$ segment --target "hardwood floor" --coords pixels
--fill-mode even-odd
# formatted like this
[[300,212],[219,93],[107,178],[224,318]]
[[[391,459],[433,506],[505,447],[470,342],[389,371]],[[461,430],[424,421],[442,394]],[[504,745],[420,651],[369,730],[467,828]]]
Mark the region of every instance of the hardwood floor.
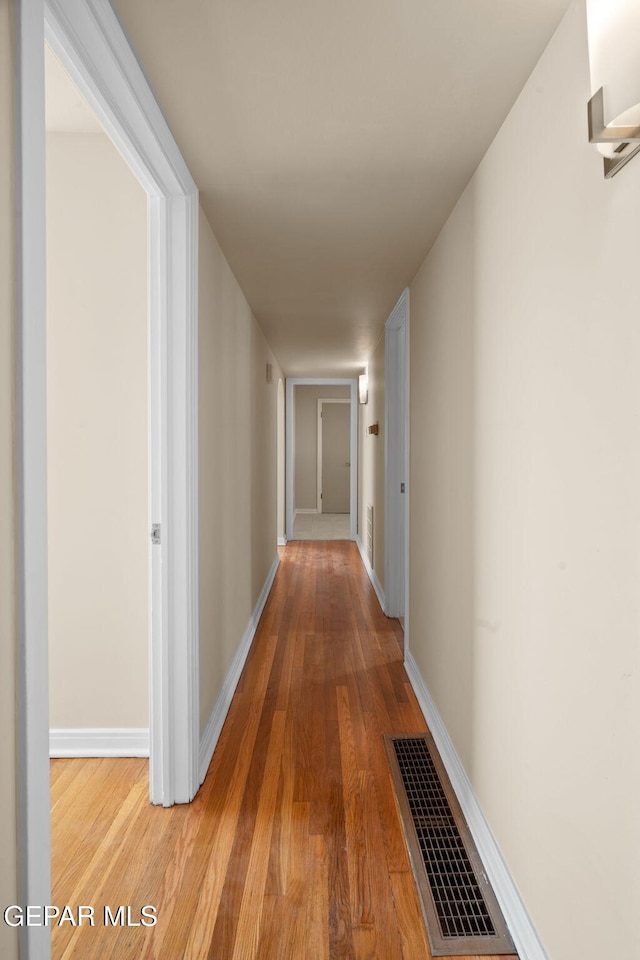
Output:
[[[402,665],[402,630],[382,614],[353,542],[297,542],[281,550],[281,565],[203,787],[193,804],[164,809],[148,805],[146,760],[52,760],[53,904],[93,905],[95,926],[64,924],[53,929],[54,960],[392,960],[425,960],[430,954],[387,766],[382,738],[384,732],[419,732],[426,727]],[[158,919],[156,926],[103,926],[104,907],[131,906],[131,922],[139,922],[143,905],[154,905]]]

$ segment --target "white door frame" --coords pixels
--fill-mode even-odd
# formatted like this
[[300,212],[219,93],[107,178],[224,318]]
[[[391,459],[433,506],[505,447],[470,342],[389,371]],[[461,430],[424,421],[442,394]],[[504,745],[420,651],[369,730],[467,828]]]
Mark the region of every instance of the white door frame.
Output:
[[285,527],[286,520],[285,511],[285,476],[286,472],[285,459],[285,394],[284,379],[280,376],[277,387],[277,436],[276,441],[277,453],[277,546],[285,546],[287,541]]
[[351,404],[351,399],[329,398],[318,398],[317,403],[317,514],[323,513],[322,488],[323,438],[322,405],[326,403],[334,403]]
[[[409,644],[409,418],[409,291],[405,288],[385,325],[385,555],[384,560],[386,612],[390,617],[404,616],[405,653]],[[401,494],[401,483],[406,491]]]
[[[18,443],[19,744],[18,821],[21,904],[50,904],[49,739],[48,735],[46,445],[46,284],[44,42],[45,36],[148,194],[149,280],[150,522],[161,524],[162,543],[150,550],[151,617],[150,801],[165,805],[192,800],[199,786],[198,756],[199,744],[198,610],[197,317],[198,192],[185,163],[108,0],[16,0],[16,34],[18,113],[18,203],[19,221],[17,353]],[[21,960],[46,960],[50,955],[49,928],[24,926],[21,930]]]
[[357,529],[358,442],[357,423],[358,416],[357,379],[348,378],[287,378],[286,383],[286,535],[288,540],[294,539],[293,533],[294,519],[294,475],[295,453],[295,392],[294,387],[299,385],[322,386],[350,386],[351,419],[350,439],[351,443],[350,514],[350,539],[355,541]]

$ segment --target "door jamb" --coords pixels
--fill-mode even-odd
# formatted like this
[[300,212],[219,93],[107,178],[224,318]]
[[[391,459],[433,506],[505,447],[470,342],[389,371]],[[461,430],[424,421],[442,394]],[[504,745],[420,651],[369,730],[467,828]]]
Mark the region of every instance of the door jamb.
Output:
[[327,403],[335,403],[350,404],[350,399],[330,398],[318,398],[317,403],[317,510],[318,514],[323,514],[322,487],[322,462],[323,458],[322,435],[323,426],[322,419],[322,404]]
[[285,388],[284,379],[281,375],[278,380],[277,391],[277,435],[276,440],[277,456],[277,546],[285,546],[287,541],[286,534],[285,491],[285,476],[286,472],[285,455]]
[[295,452],[295,392],[294,387],[300,385],[323,386],[350,386],[351,424],[350,430],[351,446],[350,509],[350,539],[355,541],[357,530],[358,445],[357,421],[358,417],[357,388],[357,378],[286,378],[286,532],[287,540],[293,540],[294,510],[294,474]]
[[[19,633],[18,638],[19,820],[20,903],[50,903],[49,751],[48,742],[46,467],[46,281],[44,91],[44,42],[45,36],[149,195],[150,519],[162,526],[162,543],[151,550],[151,646],[150,799],[166,806],[191,800],[199,787],[198,566],[197,360],[198,191],[129,43],[108,0],[18,0],[16,7],[17,104],[18,122],[17,188],[19,219],[17,348],[18,564]],[[44,960],[50,956],[50,929],[36,926],[20,928],[22,958]]]

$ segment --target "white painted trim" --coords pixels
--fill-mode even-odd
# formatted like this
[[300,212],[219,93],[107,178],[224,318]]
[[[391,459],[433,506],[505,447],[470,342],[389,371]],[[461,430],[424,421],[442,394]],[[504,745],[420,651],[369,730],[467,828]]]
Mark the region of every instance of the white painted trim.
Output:
[[302,515],[317,515],[319,511],[317,508],[295,508],[295,516]]
[[285,460],[285,386],[283,377],[279,375],[277,386],[277,397],[276,408],[277,412],[276,423],[277,478],[276,495],[277,544],[285,537],[286,515],[285,504],[286,500],[285,485],[285,475],[286,471]]
[[261,593],[239,645],[218,697],[212,710],[201,738],[199,753],[199,776],[201,784],[204,780],[229,709],[264,608],[275,578],[279,563],[279,556],[276,554]]
[[[47,545],[46,368],[46,239],[44,69],[44,0],[19,0],[15,3],[17,146],[16,190],[18,238],[17,274],[16,379],[17,514],[18,686],[18,902],[24,904],[51,904],[51,866],[49,768],[48,753]],[[19,929],[20,960],[47,960],[50,956],[50,928],[26,926]]]
[[357,378],[286,378],[286,478],[286,535],[288,540],[294,540],[293,528],[295,515],[294,510],[295,417],[295,386],[309,385],[316,386],[350,386],[351,419],[351,448],[350,455],[352,464],[350,490],[350,539],[355,541],[357,530],[358,483],[358,413]]
[[154,195],[181,196],[197,194],[197,189],[182,155],[109,0],[43,0],[35,0],[45,16],[46,38],[89,103],[114,143],[147,191]]
[[410,290],[406,287],[405,318],[405,354],[404,361],[405,415],[404,419],[405,441],[405,463],[406,491],[404,501],[405,540],[404,547],[404,615],[402,624],[404,635],[404,645],[405,655],[409,651],[410,633],[410,553],[411,528],[410,515],[411,511],[410,458],[411,438],[410,419],[411,415],[410,370]]
[[[409,644],[409,537],[410,533],[409,510],[409,405],[409,288],[403,291],[385,325],[385,539],[384,572],[389,616],[403,616],[405,627],[405,653]],[[400,403],[404,409],[402,421],[403,439],[403,454],[399,460],[394,449],[394,419],[398,419],[396,410]],[[402,552],[400,548],[400,538],[393,535],[393,529],[398,529],[404,525],[404,542]],[[399,484],[405,482],[405,495],[399,494]]]
[[45,0],[46,37],[149,195],[149,348],[150,522],[162,524],[162,542],[150,551],[151,607],[151,641],[150,799],[165,806],[191,800],[198,788],[198,693],[198,600],[197,317],[198,191],[136,58],[108,0]]
[[323,454],[323,429],[322,410],[323,404],[337,403],[346,404],[350,404],[350,399],[334,398],[318,398],[317,403],[317,473],[316,480],[317,502],[317,508],[316,512],[321,515],[324,511],[322,497],[322,476]]
[[406,655],[405,665],[408,676],[438,750],[494,891],[521,960],[547,960],[546,953],[491,829],[485,817],[472,785],[457,753],[443,721],[410,651]]
[[[150,196],[149,297],[152,378],[150,394],[151,496],[154,522],[162,523],[163,543],[152,552],[152,690],[150,799],[166,805],[191,799],[198,787],[198,548],[197,379],[197,189],[108,0],[16,0],[18,148],[17,191],[19,225],[17,355],[18,541],[19,653],[19,821],[20,897],[22,903],[50,903],[50,850],[48,752],[46,445],[46,276],[44,60],[45,16],[47,38]],[[26,927],[20,929],[21,960],[44,960],[50,956],[50,928]]]
[[51,728],[49,735],[49,754],[51,758],[131,757],[149,757],[149,728]]
[[277,540],[277,546],[286,546],[288,542],[286,537],[278,537]]
[[355,540],[358,547],[361,558],[378,599],[383,612],[386,612],[386,598],[375,571],[372,567],[360,537],[357,533]]

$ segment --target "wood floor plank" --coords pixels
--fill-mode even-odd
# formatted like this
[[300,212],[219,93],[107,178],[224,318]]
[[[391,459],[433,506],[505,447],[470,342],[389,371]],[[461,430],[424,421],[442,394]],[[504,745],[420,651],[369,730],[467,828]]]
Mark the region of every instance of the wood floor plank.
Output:
[[192,804],[166,809],[149,806],[145,760],[52,761],[53,874],[56,903],[131,905],[135,916],[143,903],[157,906],[156,927],[55,928],[52,960],[428,960],[430,952],[384,752],[383,733],[415,733],[427,729],[402,663],[404,639],[398,622],[385,618],[353,542],[292,542],[280,551],[280,566],[202,789]]
[[270,847],[275,812],[286,717],[283,711],[275,711],[274,714],[266,759],[265,770],[250,851],[247,875],[239,910],[237,929],[233,950],[232,960],[244,960],[255,956],[259,940],[263,898],[266,884],[268,861],[265,853]]
[[145,761],[140,767],[126,760],[117,764],[103,764],[98,760],[82,760],[73,759],[54,761],[52,765],[64,764],[68,770],[60,777],[59,785],[64,778],[69,785],[57,799],[53,808],[55,817],[60,824],[59,840],[52,852],[52,872],[54,880],[53,895],[57,895],[56,884],[60,883],[64,888],[75,887],[87,861],[92,858],[110,824],[124,802],[136,778],[136,770],[144,769]]
[[326,842],[323,835],[312,835],[310,839],[310,867],[306,918],[307,926],[307,955],[310,960],[329,960],[329,908],[328,863]]
[[402,945],[402,953],[404,960],[413,960],[418,957],[431,957],[431,953],[414,879],[410,870],[399,872],[394,871],[390,873],[390,879],[396,915],[396,922]]
[[346,836],[347,848],[346,852],[351,896],[351,922],[353,926],[364,926],[373,924],[373,914],[370,881],[370,873],[367,869],[365,823],[363,815],[364,797],[362,791],[361,771],[358,767],[348,690],[346,686],[339,686],[337,690],[337,699],[339,723]]
[[[111,875],[119,867],[119,854],[127,843],[132,851],[137,846],[137,822],[136,813],[139,809],[147,788],[143,780],[139,780],[132,788],[91,859],[82,863],[82,874],[62,902],[74,906],[81,904],[93,906],[98,914],[102,914],[104,906],[115,901],[103,898],[103,890]],[[94,939],[89,928],[82,926],[72,927],[65,925],[54,928],[53,945],[55,955],[65,960],[75,956],[87,955]]]
[[[209,795],[221,780],[228,783],[224,806],[221,804],[218,815],[220,824],[214,832],[209,845],[205,872],[197,897],[194,914],[198,919],[198,923],[192,923],[187,940],[187,955],[195,960],[208,955],[216,923],[228,865],[236,838],[236,829],[261,716],[276,645],[274,638],[269,638],[264,648],[264,659],[261,664],[253,663],[247,665],[257,674],[255,680],[254,697],[248,716],[242,714],[235,719],[243,721],[242,737],[234,743],[230,741],[227,750],[228,767],[211,769],[212,776],[206,781],[202,791]],[[200,799],[205,803],[206,795]]]

